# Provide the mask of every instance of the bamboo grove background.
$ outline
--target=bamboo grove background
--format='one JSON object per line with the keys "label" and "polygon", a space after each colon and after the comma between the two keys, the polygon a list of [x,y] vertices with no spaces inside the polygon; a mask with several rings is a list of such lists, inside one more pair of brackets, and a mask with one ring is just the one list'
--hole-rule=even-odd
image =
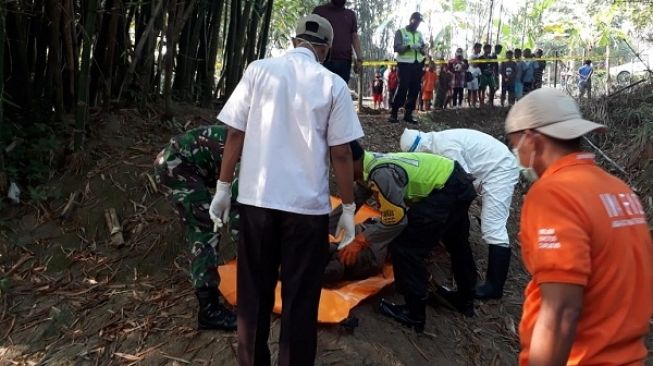
{"label": "bamboo grove background", "polygon": [[0,0],[0,76],[0,141],[0,171],[4,182],[7,176],[27,176],[36,178],[47,173],[40,162],[44,157],[39,154],[6,165],[7,151],[20,158],[20,149],[32,151],[27,145],[46,151],[63,142],[57,138],[62,129],[72,129],[72,151],[82,151],[89,108],[109,109],[113,106],[141,106],[145,103],[162,101],[165,108],[164,115],[171,115],[171,101],[186,102],[208,107],[220,96],[230,95],[248,62],[265,56],[274,0]]}

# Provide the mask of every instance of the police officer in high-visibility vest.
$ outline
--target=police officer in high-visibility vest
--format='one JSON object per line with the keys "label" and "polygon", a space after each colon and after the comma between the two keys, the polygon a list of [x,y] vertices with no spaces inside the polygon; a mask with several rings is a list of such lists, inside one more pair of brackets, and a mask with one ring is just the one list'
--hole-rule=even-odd
{"label": "police officer in high-visibility vest", "polygon": [[394,45],[394,50],[397,54],[396,59],[398,67],[398,71],[399,85],[392,100],[392,108],[389,123],[398,123],[398,111],[400,107],[405,107],[404,121],[409,123],[416,124],[417,122],[412,115],[421,86],[421,82],[423,70],[423,64],[427,52],[425,43],[422,35],[417,29],[423,18],[419,12],[416,12],[411,15],[409,25],[404,28],[399,29],[395,34]]}
{"label": "police officer in high-visibility vest", "polygon": [[[394,153],[382,154],[365,152],[356,141],[350,143],[354,163],[354,177],[358,183],[355,193],[357,206],[367,198],[374,197],[381,213],[381,218],[377,223],[369,226],[348,246],[341,250],[341,256],[347,258],[377,242],[388,242],[395,276],[396,290],[404,295],[405,304],[397,305],[381,299],[380,310],[383,314],[420,332],[425,328],[425,305],[441,304],[458,311],[467,316],[473,316],[473,295],[477,276],[476,268],[469,242],[469,227],[468,208],[476,196],[471,176],[455,161],[438,155],[425,153]],[[452,268],[458,291],[452,291],[441,287],[434,291],[428,291],[429,273],[425,262],[431,251],[441,240],[451,256]]]}

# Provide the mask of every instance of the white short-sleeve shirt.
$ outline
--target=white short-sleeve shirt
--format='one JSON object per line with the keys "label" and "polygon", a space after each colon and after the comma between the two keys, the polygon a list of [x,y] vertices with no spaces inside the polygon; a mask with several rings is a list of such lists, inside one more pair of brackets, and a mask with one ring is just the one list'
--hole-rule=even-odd
{"label": "white short-sleeve shirt", "polygon": [[322,215],[330,212],[329,187],[329,147],[348,143],[364,135],[352,101],[348,87],[342,79],[319,64],[310,50],[303,48],[297,48],[280,57],[256,61],[251,64],[218,116],[219,120],[234,128],[245,132],[244,144],[240,164],[238,202],[248,205],[308,215]]}

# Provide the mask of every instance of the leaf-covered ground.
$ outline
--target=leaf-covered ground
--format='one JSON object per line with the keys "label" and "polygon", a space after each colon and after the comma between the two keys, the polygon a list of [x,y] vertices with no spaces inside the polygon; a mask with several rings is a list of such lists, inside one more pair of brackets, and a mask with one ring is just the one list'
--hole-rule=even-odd
{"label": "leaf-covered ground", "polygon": [[[195,331],[196,302],[187,274],[188,254],[181,238],[179,224],[171,208],[152,182],[151,169],[153,159],[168,139],[180,129],[213,122],[213,111],[179,107],[174,123],[163,123],[153,108],[148,114],[122,109],[97,118],[95,132],[88,149],[92,164],[79,175],[63,172],[43,188],[51,199],[10,208],[0,212],[0,273],[6,280],[0,284],[0,365],[107,365],[111,364],[172,365],[236,365],[236,339],[233,333]],[[504,300],[477,303],[477,317],[468,320],[444,308],[428,308],[426,332],[419,336],[379,314],[375,309],[381,296],[399,300],[392,287],[357,307],[352,313],[361,323],[352,333],[337,326],[325,326],[320,329],[317,365],[515,365],[518,349],[517,329],[521,310],[522,292],[528,277],[520,264],[518,247],[513,243],[515,250]],[[419,129],[430,130],[451,127],[475,128],[502,138],[505,110],[449,110],[423,116]],[[396,151],[404,124],[389,125],[385,114],[364,110],[360,116],[366,132],[364,143],[369,150]],[[487,249],[480,241],[477,204],[469,211],[472,219],[471,239],[481,277],[485,270]],[[122,224],[126,245],[119,249],[110,244],[104,213],[109,208],[115,209]],[[438,249],[430,260],[434,281],[450,282],[448,259],[444,249]],[[509,229],[514,240],[521,197],[516,193]],[[274,359],[276,355],[279,322],[275,315],[270,341]],[[233,243],[225,243],[225,253],[233,253]]]}

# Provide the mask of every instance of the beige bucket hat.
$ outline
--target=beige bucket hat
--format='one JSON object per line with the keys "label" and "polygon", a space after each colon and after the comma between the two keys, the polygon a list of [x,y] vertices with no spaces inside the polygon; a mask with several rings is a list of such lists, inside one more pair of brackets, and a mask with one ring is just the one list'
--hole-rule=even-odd
{"label": "beige bucket hat", "polygon": [[553,138],[563,140],[570,140],[578,138],[593,131],[606,129],[606,126],[583,119],[578,106],[573,98],[556,89],[548,88],[541,88],[530,93],[516,103],[511,109],[506,119],[505,130],[507,134],[531,129]]}

